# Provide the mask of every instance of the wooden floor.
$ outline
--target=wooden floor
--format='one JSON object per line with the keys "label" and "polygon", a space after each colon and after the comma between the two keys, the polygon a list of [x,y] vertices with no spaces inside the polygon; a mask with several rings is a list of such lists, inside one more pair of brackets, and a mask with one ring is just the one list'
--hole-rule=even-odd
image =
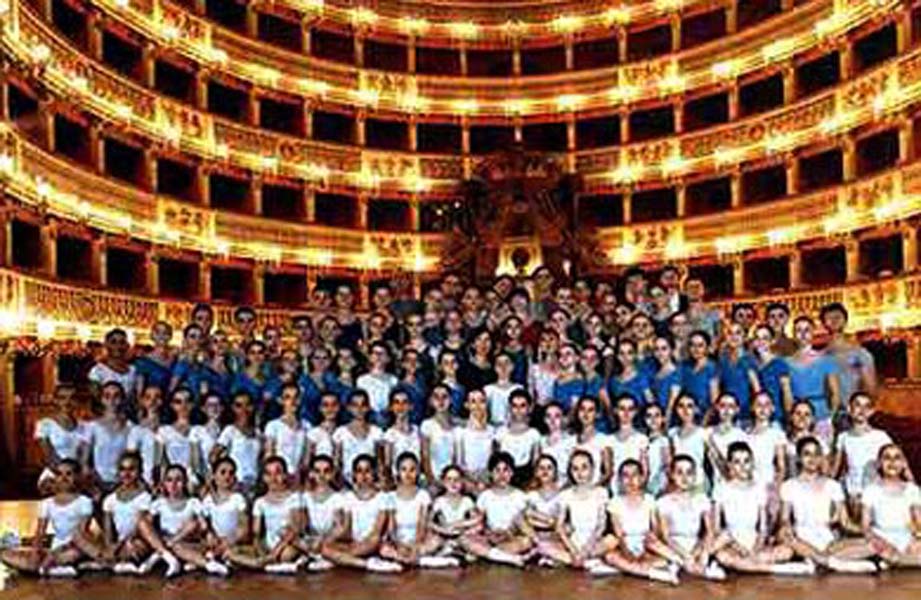
{"label": "wooden floor", "polygon": [[144,600],[152,599],[227,600],[333,598],[337,600],[366,600],[370,598],[437,600],[449,599],[488,600],[527,598],[606,600],[625,595],[646,600],[673,599],[689,600],[771,598],[782,600],[812,599],[833,600],[917,600],[921,595],[921,573],[887,573],[877,576],[819,576],[814,578],[732,577],[726,582],[718,583],[688,580],[675,587],[622,577],[593,579],[580,573],[532,569],[524,571],[495,566],[476,566],[453,572],[418,572],[395,575],[379,575],[342,571],[288,577],[259,575],[240,575],[224,580],[188,575],[168,582],[155,577],[127,578],[93,575],[70,581],[9,578],[0,599],[35,600],[41,599]]}

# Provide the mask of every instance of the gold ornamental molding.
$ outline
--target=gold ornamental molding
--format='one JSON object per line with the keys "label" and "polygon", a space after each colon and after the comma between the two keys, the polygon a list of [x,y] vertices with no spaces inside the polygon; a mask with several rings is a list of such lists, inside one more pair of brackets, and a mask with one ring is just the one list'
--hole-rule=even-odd
{"label": "gold ornamental molding", "polygon": [[[52,32],[28,9],[5,23],[0,40],[5,51],[62,100],[75,102],[101,119],[211,161],[303,180],[318,188],[335,187],[364,189],[380,193],[456,194],[457,184],[480,158],[400,152],[385,152],[319,142],[265,131],[210,115],[160,96],[117,75],[79,54]],[[586,177],[586,191],[630,187],[645,183],[677,179],[690,174],[726,171],[746,161],[790,152],[818,141],[834,139],[861,126],[892,117],[921,96],[921,49],[917,48],[838,87],[779,109],[707,130],[619,147],[573,153],[576,170]]]}
{"label": "gold ornamental molding", "polygon": [[[461,114],[474,118],[506,119],[628,106],[640,102],[665,98],[701,87],[725,84],[746,74],[775,65],[784,65],[796,54],[839,39],[870,21],[893,14],[903,0],[813,0],[777,17],[719,41],[655,59],[613,67],[545,76],[500,78],[443,77],[381,72],[352,67],[284,50],[212,25],[169,0],[89,0],[110,18],[158,44],[206,67],[228,73],[257,87],[288,95],[301,96],[315,103],[331,103],[401,114],[454,119]],[[33,10],[22,0],[2,0],[20,6],[23,14]],[[379,87],[367,82],[386,82]]]}

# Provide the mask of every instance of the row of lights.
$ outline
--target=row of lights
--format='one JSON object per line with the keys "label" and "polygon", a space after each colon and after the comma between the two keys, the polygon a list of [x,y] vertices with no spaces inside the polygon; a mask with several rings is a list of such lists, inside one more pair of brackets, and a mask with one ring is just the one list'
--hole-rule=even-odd
{"label": "row of lights", "polygon": [[[770,42],[759,50],[740,57],[718,61],[698,72],[682,73],[673,58],[663,76],[650,85],[640,85],[624,82],[605,91],[582,94],[565,94],[552,98],[529,99],[517,98],[495,101],[471,98],[444,100],[426,97],[417,93],[383,92],[366,84],[363,77],[358,88],[347,88],[321,80],[293,77],[282,73],[275,68],[253,63],[245,59],[231,58],[225,50],[214,47],[209,33],[197,40],[180,35],[173,24],[164,22],[159,14],[150,15],[125,0],[94,0],[103,5],[109,5],[123,12],[130,12],[133,24],[144,27],[147,33],[160,38],[196,59],[231,69],[236,73],[268,87],[281,91],[301,90],[307,95],[369,107],[431,113],[538,115],[551,111],[563,112],[625,104],[642,99],[678,94],[694,86],[701,86],[732,79],[747,71],[769,66],[788,59],[799,51],[814,47],[817,43],[834,38],[870,19],[893,10],[900,2],[896,0],[865,0],[848,7],[836,6],[831,15],[817,22],[810,31]],[[198,30],[210,32],[210,25],[202,21]]]}

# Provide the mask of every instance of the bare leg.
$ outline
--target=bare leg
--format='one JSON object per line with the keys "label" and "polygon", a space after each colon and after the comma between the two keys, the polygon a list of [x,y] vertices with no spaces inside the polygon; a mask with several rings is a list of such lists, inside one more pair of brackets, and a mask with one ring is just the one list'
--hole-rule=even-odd
{"label": "bare leg", "polygon": [[0,552],[0,561],[18,571],[26,573],[36,574],[43,563],[47,551],[43,549],[29,548],[24,548],[23,547],[10,549]]}

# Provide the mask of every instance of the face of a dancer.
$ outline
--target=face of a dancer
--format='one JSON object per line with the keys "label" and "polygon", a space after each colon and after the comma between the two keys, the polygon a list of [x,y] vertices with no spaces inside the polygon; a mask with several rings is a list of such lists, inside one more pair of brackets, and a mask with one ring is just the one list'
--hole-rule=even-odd
{"label": "face of a dancer", "polygon": [[460,494],[463,487],[463,475],[456,469],[449,469],[444,475],[442,482],[448,493],[455,494]]}
{"label": "face of a dancer", "polygon": [[659,432],[663,431],[665,424],[664,414],[659,406],[651,404],[646,408],[644,418],[646,426],[650,432]]}
{"label": "face of a dancer", "polygon": [[299,406],[300,395],[298,389],[295,387],[285,387],[281,394],[281,403],[284,413],[289,414],[294,414]]}
{"label": "face of a dancer", "polygon": [[331,462],[327,460],[316,460],[311,470],[311,476],[316,483],[324,487],[329,486],[334,476],[334,468]]}
{"label": "face of a dancer", "polygon": [[521,396],[515,396],[510,401],[510,411],[512,420],[516,422],[527,422],[530,414],[530,406],[527,400]]}
{"label": "face of a dancer", "polygon": [[340,402],[337,396],[333,394],[325,394],[321,397],[319,409],[324,421],[333,421],[338,415],[340,408]]}
{"label": "face of a dancer", "polygon": [[884,479],[892,480],[901,478],[907,467],[907,462],[903,452],[898,446],[890,445],[881,452],[879,458],[880,471]]}
{"label": "face of a dancer", "polygon": [[856,424],[866,424],[874,412],[874,407],[872,398],[865,394],[858,394],[851,399],[848,410],[852,420]]}
{"label": "face of a dancer", "polygon": [[623,398],[618,400],[615,408],[616,416],[622,427],[631,425],[636,414],[636,408],[633,400],[627,398]]}
{"label": "face of a dancer", "polygon": [[823,459],[821,448],[815,442],[804,445],[799,455],[802,471],[809,474],[816,474],[821,470]]}
{"label": "face of a dancer", "polygon": [[578,355],[574,347],[568,346],[563,346],[559,353],[559,365],[564,369],[570,369],[577,365]]}
{"label": "face of a dancer", "polygon": [[404,486],[415,486],[418,478],[418,466],[416,461],[407,459],[400,462],[398,469],[398,475],[400,483]]}
{"label": "face of a dancer", "polygon": [[686,491],[692,488],[696,479],[696,470],[693,464],[686,460],[682,460],[675,462],[672,468],[672,480],[675,488],[681,491]]}
{"label": "face of a dancer", "polygon": [[791,424],[794,430],[799,431],[806,431],[810,429],[814,422],[814,415],[810,406],[805,403],[799,403],[794,406],[790,416]]}
{"label": "face of a dancer", "polygon": [[629,464],[622,467],[619,477],[621,488],[626,495],[633,495],[637,494],[643,490],[645,483],[642,471],[635,465]]}
{"label": "face of a dancer", "polygon": [[767,321],[773,331],[779,334],[784,332],[790,315],[784,310],[780,308],[772,308],[767,315]]}
{"label": "face of a dancer", "polygon": [[665,364],[672,361],[672,348],[668,341],[663,338],[658,338],[654,343],[653,351],[655,359],[661,364]]}
{"label": "face of a dancer", "polygon": [[735,398],[727,394],[719,398],[717,405],[720,422],[725,423],[729,423],[733,422],[738,413],[738,404]]}
{"label": "face of a dancer", "polygon": [[215,482],[218,488],[224,490],[232,490],[236,483],[236,468],[230,463],[225,461],[220,463],[214,473]]}
{"label": "face of a dancer", "polygon": [[187,419],[191,412],[192,406],[191,398],[189,392],[182,391],[174,394],[170,402],[170,407],[177,416],[182,419]]}
{"label": "face of a dancer", "polygon": [[119,462],[118,469],[118,476],[120,484],[129,488],[134,486],[140,478],[140,470],[137,461],[133,458],[124,458]]}
{"label": "face of a dancer", "polygon": [[553,462],[546,458],[538,460],[535,470],[535,477],[540,484],[545,485],[550,483],[556,480],[557,476],[556,468]]}
{"label": "face of a dancer", "polygon": [[163,479],[162,484],[165,493],[168,498],[175,499],[183,496],[186,483],[185,478],[180,470],[175,469],[168,470]]}
{"label": "face of a dancer", "polygon": [[797,341],[803,346],[811,345],[814,326],[809,321],[803,320],[799,320],[794,325],[794,335]]}
{"label": "face of a dancer", "polygon": [[752,411],[756,420],[763,422],[769,421],[774,411],[774,406],[772,398],[766,393],[762,392],[757,394],[753,400]]}
{"label": "face of a dancer", "polygon": [[545,412],[544,419],[548,429],[551,432],[557,432],[562,430],[564,421],[563,412],[560,407],[553,405],[555,406],[548,406]]}
{"label": "face of a dancer", "polygon": [[843,312],[839,310],[830,310],[823,316],[822,323],[825,327],[833,336],[841,333],[845,330],[847,324],[847,320]]}
{"label": "face of a dancer", "polygon": [[484,393],[479,390],[475,390],[468,393],[466,401],[466,407],[472,418],[483,420],[486,414],[487,406],[487,401]]}
{"label": "face of a dancer", "polygon": [[204,406],[204,411],[208,419],[214,421],[218,421],[223,411],[222,403],[220,398],[216,396],[208,396],[205,401]]}
{"label": "face of a dancer", "polygon": [[586,485],[590,483],[592,479],[594,469],[591,460],[586,456],[582,454],[578,454],[572,458],[570,466],[570,473],[572,478],[576,485]]}
{"label": "face of a dancer", "polygon": [[354,487],[361,489],[370,489],[374,484],[374,476],[372,464],[368,460],[363,460],[354,466],[352,476]]}
{"label": "face of a dancer", "polygon": [[74,399],[75,390],[73,388],[65,387],[60,387],[55,393],[54,399],[58,412],[65,414],[69,414],[73,412],[75,404]]}
{"label": "face of a dancer", "polygon": [[683,423],[688,424],[693,422],[696,415],[697,410],[695,401],[690,396],[680,396],[676,403],[676,413],[679,419]]}
{"label": "face of a dancer", "polygon": [[742,451],[738,451],[733,453],[729,460],[729,466],[731,475],[734,480],[743,481],[749,481],[752,479],[753,467],[753,462],[751,453]]}
{"label": "face of a dancer", "polygon": [[151,334],[151,339],[155,345],[167,345],[170,341],[172,337],[172,329],[169,324],[162,322],[158,322],[152,327]]}
{"label": "face of a dancer", "polygon": [[55,487],[58,493],[70,493],[76,490],[76,483],[79,473],[72,465],[64,463],[57,466],[55,470],[56,475],[55,480],[56,484]]}
{"label": "face of a dancer", "polygon": [[692,335],[688,343],[688,348],[691,358],[695,360],[700,360],[706,356],[708,352],[708,344],[702,335]]}
{"label": "face of a dancer", "polygon": [[285,489],[287,474],[283,466],[278,461],[273,461],[264,467],[263,479],[267,489],[271,492],[277,492]]}
{"label": "face of a dancer", "polygon": [[504,462],[499,462],[494,468],[491,473],[493,482],[496,487],[506,487],[510,484],[513,474],[511,466]]}
{"label": "face of a dancer", "polygon": [[586,401],[581,401],[579,405],[577,413],[579,421],[583,426],[594,426],[597,410],[594,402]]}

